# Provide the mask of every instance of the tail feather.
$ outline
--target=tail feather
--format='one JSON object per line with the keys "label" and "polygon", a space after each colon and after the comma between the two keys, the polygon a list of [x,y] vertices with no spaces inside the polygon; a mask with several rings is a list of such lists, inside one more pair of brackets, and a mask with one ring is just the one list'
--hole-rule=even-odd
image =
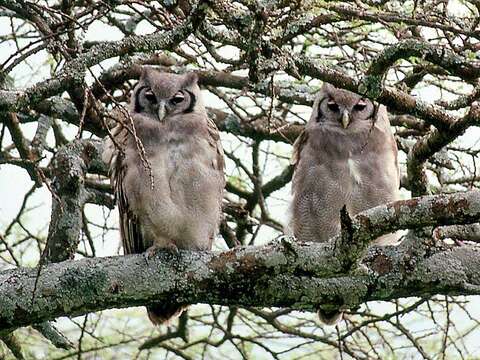
{"label": "tail feather", "polygon": [[331,326],[335,325],[343,319],[343,312],[335,311],[337,310],[331,311],[325,311],[320,309],[319,311],[318,309],[318,314],[320,321],[327,325]]}
{"label": "tail feather", "polygon": [[147,307],[147,313],[150,320],[154,325],[159,325],[163,324],[168,323],[175,318],[181,315],[181,314],[187,307],[186,305],[170,304],[160,304],[156,305]]}

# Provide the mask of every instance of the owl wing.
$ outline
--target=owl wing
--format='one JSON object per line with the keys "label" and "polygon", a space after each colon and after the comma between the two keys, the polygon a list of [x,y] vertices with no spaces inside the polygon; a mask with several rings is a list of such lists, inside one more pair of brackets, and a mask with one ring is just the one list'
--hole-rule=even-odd
{"label": "owl wing", "polygon": [[384,105],[380,105],[377,114],[377,120],[374,122],[384,128],[381,130],[385,133],[386,137],[386,144],[390,149],[393,156],[393,160],[384,166],[388,166],[387,173],[392,174],[396,174],[394,179],[396,184],[395,188],[398,189],[400,188],[400,170],[398,162],[398,150],[396,141],[391,128],[389,120],[388,113]]}
{"label": "owl wing", "polygon": [[211,147],[215,150],[216,154],[215,161],[212,162],[212,165],[215,170],[222,172],[223,177],[224,165],[224,154],[223,149],[220,138],[219,131],[216,125],[212,120],[207,117],[207,122],[208,142]]}
{"label": "owl wing", "polygon": [[[207,117],[207,124],[208,142],[210,146],[214,149],[215,153],[215,159],[212,160],[212,167],[217,171],[220,182],[219,181],[218,196],[218,203],[219,215],[217,225],[218,227],[223,215],[222,209],[222,205],[223,193],[225,185],[224,166],[224,153],[223,148],[221,143],[219,131],[216,125],[212,120]],[[213,235],[210,239],[209,248],[211,248],[214,239]]]}
{"label": "owl wing", "polygon": [[295,141],[293,145],[293,150],[290,162],[290,164],[296,167],[300,160],[300,158],[301,152],[308,139],[308,134],[304,129],[300,134]]}
{"label": "owl wing", "polygon": [[129,205],[128,194],[125,181],[125,175],[128,170],[128,164],[125,160],[124,150],[127,142],[128,133],[122,124],[118,124],[111,130],[112,138],[108,137],[105,142],[104,147],[104,151],[102,155],[103,160],[108,164],[111,183],[114,190],[119,211],[119,224],[122,243],[125,254],[140,253],[144,252],[147,248],[144,243],[138,218],[132,211]]}
{"label": "owl wing", "polygon": [[128,165],[119,156],[118,172],[117,170],[113,182],[114,180],[115,191],[117,195],[117,202],[119,210],[119,216],[120,230],[123,248],[125,254],[140,253],[146,251],[148,247],[144,243],[139,221],[137,216],[133,212],[129,206],[128,193],[126,189],[126,184],[124,180]]}
{"label": "owl wing", "polygon": [[296,169],[300,161],[300,159],[301,153],[308,140],[308,134],[306,130],[303,130],[294,142],[293,147],[292,155],[290,160],[290,164],[294,167],[294,171],[292,179],[292,193],[295,193],[295,190],[297,186],[297,175],[296,177],[297,172]]}

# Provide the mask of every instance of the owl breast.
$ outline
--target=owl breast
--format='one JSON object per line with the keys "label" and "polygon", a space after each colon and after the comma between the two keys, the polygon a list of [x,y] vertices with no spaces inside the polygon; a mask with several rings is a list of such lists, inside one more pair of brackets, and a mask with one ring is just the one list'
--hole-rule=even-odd
{"label": "owl breast", "polygon": [[391,153],[380,147],[374,146],[383,142],[371,143],[362,148],[355,144],[364,144],[364,137],[356,140],[353,136],[347,137],[325,131],[313,132],[308,135],[311,140],[300,155],[300,161],[295,172],[294,184],[295,190],[291,209],[293,226],[293,231],[300,240],[325,242],[340,231],[340,211],[344,205],[351,216],[370,208],[397,199],[396,181],[391,181],[397,177],[395,159]]}
{"label": "owl breast", "polygon": [[[173,241],[176,246],[181,249],[208,250],[211,246],[212,238],[216,232],[220,215],[223,184],[223,174],[212,167],[212,160],[216,155],[210,147],[205,145],[206,140],[202,137],[193,135],[189,137],[174,131],[168,131],[165,136],[155,141],[155,151],[146,150],[152,170],[153,182],[153,190],[150,185],[150,178],[140,159],[134,162],[139,165],[127,171],[128,183],[135,184],[130,192],[132,208],[139,216],[147,241],[160,247],[166,247],[165,241]],[[138,153],[135,148],[130,155],[138,157]],[[138,182],[144,182],[143,186],[138,186]],[[152,191],[138,191],[148,188]]]}

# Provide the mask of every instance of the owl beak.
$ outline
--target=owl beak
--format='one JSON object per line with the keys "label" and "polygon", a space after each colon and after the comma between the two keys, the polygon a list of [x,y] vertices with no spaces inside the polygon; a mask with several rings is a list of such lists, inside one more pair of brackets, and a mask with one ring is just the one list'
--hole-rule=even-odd
{"label": "owl beak", "polygon": [[350,122],[350,116],[348,110],[345,109],[342,114],[342,118],[341,120],[343,128],[346,129],[348,126]]}
{"label": "owl beak", "polygon": [[158,108],[158,118],[160,122],[163,122],[166,115],[166,102],[164,101],[159,101]]}

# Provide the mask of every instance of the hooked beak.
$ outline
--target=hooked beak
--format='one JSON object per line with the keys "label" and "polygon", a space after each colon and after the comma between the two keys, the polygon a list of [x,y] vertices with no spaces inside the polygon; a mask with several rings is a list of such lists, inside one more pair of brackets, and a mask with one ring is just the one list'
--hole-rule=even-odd
{"label": "hooked beak", "polygon": [[345,109],[342,114],[342,117],[341,122],[344,129],[346,129],[348,126],[350,122],[350,116],[348,110]]}
{"label": "hooked beak", "polygon": [[163,122],[166,115],[166,102],[164,101],[159,101],[158,106],[158,118],[160,122]]}

